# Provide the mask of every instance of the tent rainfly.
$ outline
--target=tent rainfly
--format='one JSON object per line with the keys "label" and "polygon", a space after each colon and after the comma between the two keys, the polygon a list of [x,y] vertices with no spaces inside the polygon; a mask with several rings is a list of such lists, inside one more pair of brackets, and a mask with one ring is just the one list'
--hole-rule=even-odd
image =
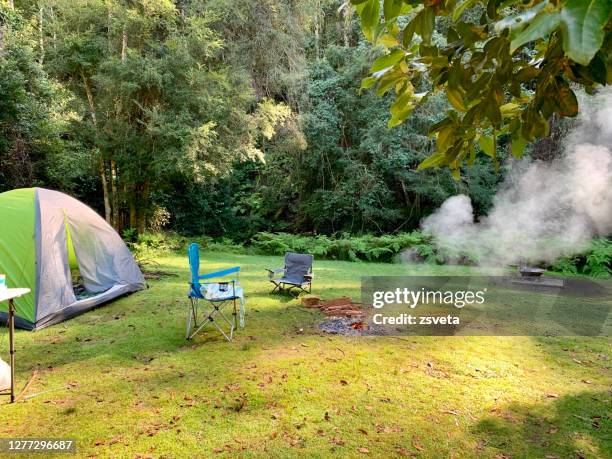
{"label": "tent rainfly", "polygon": [[[93,210],[79,201],[60,192],[39,188],[26,188],[0,193],[0,273],[5,274],[7,287],[26,287],[31,289],[31,293],[15,300],[16,316],[15,322],[18,327],[30,330],[39,329],[68,319],[124,294],[142,289],[146,285],[143,276],[131,253],[115,230]],[[76,295],[73,286],[71,268],[78,268],[83,286]],[[6,304],[0,304],[0,320],[6,321]]]}

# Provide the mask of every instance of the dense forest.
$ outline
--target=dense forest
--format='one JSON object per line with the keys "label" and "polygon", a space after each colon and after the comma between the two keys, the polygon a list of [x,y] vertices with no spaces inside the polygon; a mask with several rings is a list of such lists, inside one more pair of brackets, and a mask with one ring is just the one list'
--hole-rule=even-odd
{"label": "dense forest", "polygon": [[[486,211],[504,170],[496,171],[490,158],[483,155],[456,180],[446,169],[416,170],[434,147],[428,128],[441,119],[449,105],[445,97],[433,97],[401,125],[388,130],[390,96],[379,97],[359,87],[373,60],[382,52],[364,40],[353,6],[338,0],[16,0],[0,4],[0,191],[19,187],[40,186],[65,191],[91,205],[120,231],[170,229],[186,235],[222,236],[244,241],[260,230],[324,234],[377,234],[407,231],[418,227],[420,220],[453,194],[468,193],[480,214]],[[500,141],[498,156],[503,158],[508,147]],[[552,150],[544,146],[534,151],[544,156]]]}

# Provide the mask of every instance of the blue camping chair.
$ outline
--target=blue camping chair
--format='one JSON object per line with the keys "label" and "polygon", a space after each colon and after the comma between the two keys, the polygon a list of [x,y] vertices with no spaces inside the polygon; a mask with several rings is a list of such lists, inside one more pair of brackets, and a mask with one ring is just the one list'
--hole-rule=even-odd
{"label": "blue camping chair", "polygon": [[[210,279],[226,277],[240,271],[240,267],[238,266],[215,272],[200,275],[199,245],[193,242],[188,249],[188,254],[191,273],[191,279],[188,297],[190,301],[190,309],[186,326],[186,339],[191,339],[207,325],[211,323],[230,342],[233,337],[233,332],[238,327],[237,317],[238,313],[236,301],[240,301],[240,326],[244,328],[244,296],[242,288],[238,285],[238,280],[234,278],[224,282],[202,282]],[[223,309],[231,303],[233,307],[231,320],[224,314]]]}

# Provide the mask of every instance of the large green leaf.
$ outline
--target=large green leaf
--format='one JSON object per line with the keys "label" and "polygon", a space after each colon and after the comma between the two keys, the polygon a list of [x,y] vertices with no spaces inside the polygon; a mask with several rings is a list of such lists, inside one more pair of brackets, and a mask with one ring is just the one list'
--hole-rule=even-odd
{"label": "large green leaf", "polygon": [[379,85],[377,89],[376,94],[380,96],[384,94],[403,80],[406,79],[406,75],[399,71],[393,71],[385,74],[379,80]]}
{"label": "large green leaf", "polygon": [[605,36],[604,29],[612,11],[612,0],[567,0],[561,11],[561,25],[563,32],[563,49],[570,59],[583,65],[588,65],[602,45]]}
{"label": "large green leaf", "polygon": [[435,14],[433,8],[427,7],[419,13],[420,20],[417,27],[417,31],[421,36],[425,44],[430,44],[435,25]]}
{"label": "large green leaf", "polygon": [[360,89],[367,89],[375,85],[378,81],[378,79],[374,77],[367,77],[363,79],[361,83]]}
{"label": "large green leaf", "polygon": [[361,16],[363,29],[364,33],[368,39],[372,38],[374,29],[380,20],[380,5],[379,0],[368,0],[368,2],[364,4],[363,9],[360,14]]}
{"label": "large green leaf", "polygon": [[525,148],[529,141],[525,140],[519,133],[511,139],[511,149],[513,156],[520,159],[523,155]]}
{"label": "large green leaf", "polygon": [[556,11],[551,13],[547,12],[542,12],[534,18],[532,22],[527,27],[521,31],[512,39],[511,46],[511,53],[526,43],[547,37],[552,32],[559,26],[561,14]]}
{"label": "large green leaf", "polygon": [[446,90],[447,99],[451,104],[454,108],[460,111],[467,111],[468,109],[466,106],[462,92],[460,90],[449,87]]}
{"label": "large green leaf", "polygon": [[396,17],[400,14],[403,4],[402,0],[384,0],[383,9],[385,20],[389,20]]}
{"label": "large green leaf", "polygon": [[556,97],[559,108],[559,112],[561,116],[572,117],[578,115],[578,102],[576,96],[569,86],[565,84],[558,84],[557,86]]}
{"label": "large green leaf", "polygon": [[405,56],[405,52],[400,49],[394,49],[391,53],[381,56],[375,60],[370,70],[371,73],[375,73],[393,66],[398,62]]}
{"label": "large green leaf", "polygon": [[417,169],[420,170],[433,167],[439,166],[444,163],[446,158],[444,153],[435,153],[427,158],[418,165]]}
{"label": "large green leaf", "polygon": [[495,143],[492,137],[488,137],[482,136],[478,141],[479,146],[483,152],[492,158],[496,158]]}
{"label": "large green leaf", "polygon": [[416,29],[417,22],[417,18],[415,17],[407,24],[402,33],[402,43],[405,48],[409,48],[412,42],[413,37]]}

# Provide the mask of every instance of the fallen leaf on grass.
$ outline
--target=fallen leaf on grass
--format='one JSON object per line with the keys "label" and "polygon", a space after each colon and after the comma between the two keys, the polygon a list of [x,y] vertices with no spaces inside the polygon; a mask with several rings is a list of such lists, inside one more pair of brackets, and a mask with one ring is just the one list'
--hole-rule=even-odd
{"label": "fallen leaf on grass", "polygon": [[403,431],[403,430],[400,426],[394,425],[396,426],[387,426],[380,424],[376,424],[375,426],[377,433],[398,433]]}
{"label": "fallen leaf on grass", "polygon": [[368,432],[363,428],[358,428],[357,430],[361,433],[365,435],[368,435]]}
{"label": "fallen leaf on grass", "polygon": [[94,441],[94,446],[101,446],[106,444],[105,440],[99,439]]}
{"label": "fallen leaf on grass", "polygon": [[398,447],[395,449],[396,453],[400,456],[407,457],[412,457],[416,456],[416,453],[414,453],[403,447]]}
{"label": "fallen leaf on grass", "polygon": [[234,411],[239,412],[245,407],[247,403],[247,399],[245,397],[235,398],[235,403],[232,407]]}
{"label": "fallen leaf on grass", "polygon": [[554,434],[558,432],[558,428],[554,427],[552,427],[547,430],[548,435],[549,434]]}
{"label": "fallen leaf on grass", "polygon": [[330,441],[332,444],[341,446],[345,444],[345,441],[344,441],[337,437],[333,437]]}
{"label": "fallen leaf on grass", "polygon": [[592,384],[592,381],[583,379],[582,382],[586,384]]}
{"label": "fallen leaf on grass", "polygon": [[424,447],[423,446],[419,444],[420,440],[419,437],[415,436],[413,436],[412,441],[412,446],[419,451],[423,451],[424,449]]}
{"label": "fallen leaf on grass", "polygon": [[558,394],[554,393],[546,393],[546,397],[549,398],[558,398],[559,396]]}
{"label": "fallen leaf on grass", "polygon": [[302,447],[303,445],[303,439],[299,437],[294,437],[286,433],[284,433],[284,437],[288,442],[291,447]]}
{"label": "fallen leaf on grass", "polygon": [[359,447],[358,446],[357,451],[364,454],[368,454],[369,453],[369,449],[365,447]]}
{"label": "fallen leaf on grass", "polygon": [[302,422],[295,423],[294,426],[297,430],[299,430],[305,426],[306,424],[306,423],[302,421]]}
{"label": "fallen leaf on grass", "polygon": [[340,384],[344,386],[348,385],[348,382],[345,380],[340,380]]}

